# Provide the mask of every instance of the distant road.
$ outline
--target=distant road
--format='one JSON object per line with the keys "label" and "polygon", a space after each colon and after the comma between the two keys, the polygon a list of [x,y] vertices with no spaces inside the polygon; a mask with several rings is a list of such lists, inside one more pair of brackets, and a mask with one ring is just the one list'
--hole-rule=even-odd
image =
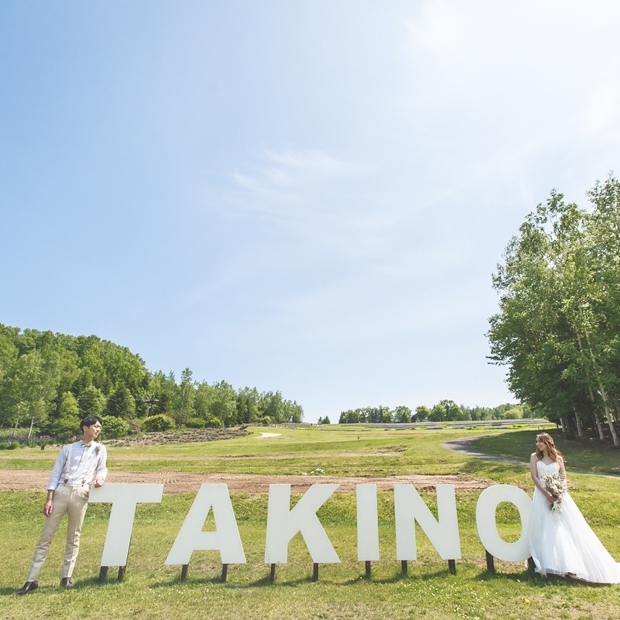
{"label": "distant road", "polygon": [[471,444],[478,439],[480,439],[484,435],[479,435],[447,441],[439,445],[443,448],[459,452],[471,457],[479,458],[519,465],[529,466],[529,461],[506,458],[501,456],[488,454],[475,449]]}

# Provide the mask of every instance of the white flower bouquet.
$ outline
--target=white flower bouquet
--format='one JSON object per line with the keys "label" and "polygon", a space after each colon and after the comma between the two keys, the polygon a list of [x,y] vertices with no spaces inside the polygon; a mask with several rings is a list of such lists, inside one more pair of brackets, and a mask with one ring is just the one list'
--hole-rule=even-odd
{"label": "white flower bouquet", "polygon": [[543,478],[546,490],[553,497],[553,501],[550,506],[550,509],[554,512],[562,512],[562,506],[561,502],[562,496],[566,490],[566,484],[564,480],[560,478],[558,474],[549,474]]}

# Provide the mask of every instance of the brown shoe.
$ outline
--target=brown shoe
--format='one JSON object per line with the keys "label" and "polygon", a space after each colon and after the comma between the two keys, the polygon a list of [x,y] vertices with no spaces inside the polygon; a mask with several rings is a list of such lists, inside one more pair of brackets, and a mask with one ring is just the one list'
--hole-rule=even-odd
{"label": "brown shoe", "polygon": [[21,589],[16,592],[17,595],[23,595],[33,591],[38,588],[38,582],[36,581],[27,581]]}
{"label": "brown shoe", "polygon": [[74,583],[72,582],[71,578],[62,578],[60,583],[61,587],[68,588],[72,588],[74,587]]}

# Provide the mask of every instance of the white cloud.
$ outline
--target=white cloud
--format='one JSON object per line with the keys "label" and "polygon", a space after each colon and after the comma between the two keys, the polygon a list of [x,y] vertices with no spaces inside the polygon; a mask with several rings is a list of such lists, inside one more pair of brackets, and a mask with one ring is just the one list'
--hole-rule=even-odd
{"label": "white cloud", "polygon": [[268,158],[275,163],[280,165],[287,169],[300,171],[302,174],[314,176],[316,174],[339,175],[349,174],[355,171],[355,166],[350,163],[334,157],[323,151],[319,150],[307,149],[308,150],[295,151],[287,150],[279,153],[270,151],[267,151]]}
{"label": "white cloud", "polygon": [[342,177],[350,176],[356,174],[356,165],[335,157],[322,150],[304,149],[306,150],[284,150],[279,152],[267,150],[265,154],[265,161],[257,166],[257,170],[252,175],[242,174],[237,172],[232,176],[238,184],[259,193],[265,193],[272,189],[287,188],[300,188],[309,189]]}

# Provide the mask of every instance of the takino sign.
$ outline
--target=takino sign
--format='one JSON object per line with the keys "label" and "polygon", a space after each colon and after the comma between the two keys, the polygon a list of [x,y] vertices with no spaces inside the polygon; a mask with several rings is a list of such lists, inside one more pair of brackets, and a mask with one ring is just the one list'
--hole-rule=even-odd
{"label": "takino sign", "polygon": [[[288,562],[288,545],[297,532],[302,536],[314,563],[339,563],[340,559],[317,515],[319,509],[338,488],[339,484],[313,484],[291,509],[291,484],[271,484],[269,493],[264,562],[273,565]],[[187,566],[194,551],[218,551],[223,565],[247,563],[227,484],[202,484],[169,553],[164,564]],[[396,559],[402,561],[415,561],[417,557],[415,522],[419,525],[442,559],[452,561],[461,559],[461,551],[454,485],[436,485],[437,519],[412,484],[394,484]],[[476,511],[476,524],[479,537],[488,554],[502,560],[512,562],[525,561],[529,556],[527,535],[531,516],[531,500],[525,491],[512,485],[494,485],[484,490],[478,499]],[[126,567],[137,505],[141,503],[160,503],[163,495],[164,484],[108,484],[91,492],[90,502],[111,503],[112,507],[101,562],[101,567]],[[373,483],[356,485],[357,511],[357,556],[359,561],[368,562],[380,560],[377,488]],[[498,505],[505,501],[516,506],[521,519],[521,537],[515,542],[505,542],[498,533],[495,517]],[[215,530],[203,532],[205,521],[211,510],[214,518]]]}

